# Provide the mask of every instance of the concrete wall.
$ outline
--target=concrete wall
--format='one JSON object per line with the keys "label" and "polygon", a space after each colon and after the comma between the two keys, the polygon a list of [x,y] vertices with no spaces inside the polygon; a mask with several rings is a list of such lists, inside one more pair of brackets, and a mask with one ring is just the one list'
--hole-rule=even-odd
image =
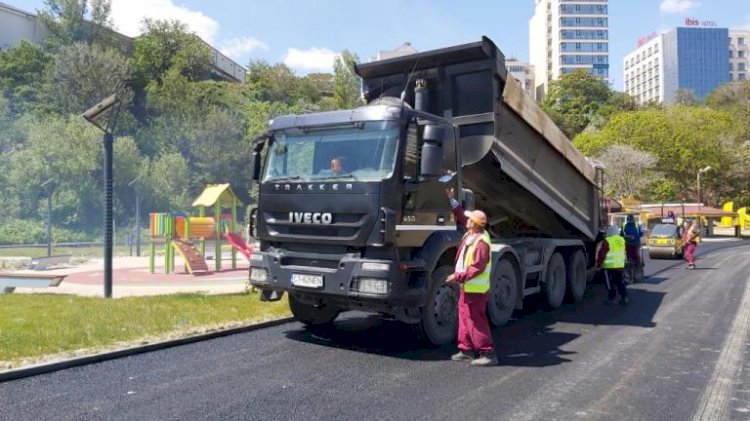
{"label": "concrete wall", "polygon": [[35,44],[40,43],[49,33],[45,26],[37,22],[36,16],[0,2],[0,49],[6,50],[18,44],[24,39]]}

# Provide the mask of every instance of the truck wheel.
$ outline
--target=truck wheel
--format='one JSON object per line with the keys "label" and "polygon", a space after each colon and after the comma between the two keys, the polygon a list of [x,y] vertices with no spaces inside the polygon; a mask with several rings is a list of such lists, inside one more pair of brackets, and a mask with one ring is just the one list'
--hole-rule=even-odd
{"label": "truck wheel", "polygon": [[319,307],[301,302],[293,294],[289,294],[289,307],[295,319],[300,322],[306,325],[322,325],[332,323],[341,311],[334,306],[327,305],[323,305]]}
{"label": "truck wheel", "polygon": [[587,281],[587,269],[584,254],[581,250],[577,250],[572,255],[569,263],[567,267],[567,279],[569,295],[573,302],[577,302],[582,300],[585,293]]}
{"label": "truck wheel", "polygon": [[517,275],[512,263],[507,259],[501,259],[498,263],[498,265],[491,283],[491,287],[488,305],[488,313],[490,321],[494,326],[501,326],[506,324],[511,317],[518,297],[518,282]]}
{"label": "truck wheel", "polygon": [[459,296],[458,289],[454,286],[445,284],[445,280],[453,271],[452,267],[445,265],[437,268],[432,272],[431,283],[428,295],[428,299],[425,306],[421,308],[421,321],[415,327],[417,333],[420,338],[434,345],[441,345],[449,343],[456,338],[458,326],[458,302]]}
{"label": "truck wheel", "polygon": [[566,270],[564,260],[562,256],[559,252],[555,252],[549,261],[546,273],[545,286],[548,303],[550,307],[554,309],[561,306],[565,298],[566,282]]}

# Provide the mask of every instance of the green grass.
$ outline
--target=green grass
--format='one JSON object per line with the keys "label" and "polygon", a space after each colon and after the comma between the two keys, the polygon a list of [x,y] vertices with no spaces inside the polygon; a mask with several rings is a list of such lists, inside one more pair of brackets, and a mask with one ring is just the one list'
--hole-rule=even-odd
{"label": "green grass", "polygon": [[219,328],[251,322],[286,317],[289,313],[286,298],[274,303],[260,302],[257,293],[223,295],[180,294],[151,297],[133,297],[117,299],[109,299],[47,294],[0,294],[0,370],[32,364],[49,359],[90,354],[103,349],[110,349],[168,338],[182,337]]}

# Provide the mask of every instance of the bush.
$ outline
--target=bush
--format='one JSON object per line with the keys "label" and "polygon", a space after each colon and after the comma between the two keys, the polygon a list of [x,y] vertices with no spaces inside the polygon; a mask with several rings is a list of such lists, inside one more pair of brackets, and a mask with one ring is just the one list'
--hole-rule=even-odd
{"label": "bush", "polygon": [[[45,224],[37,220],[9,219],[0,222],[0,244],[6,245],[25,244],[43,244],[47,241]],[[53,243],[91,241],[92,235],[88,233],[76,232],[60,228],[53,227]]]}

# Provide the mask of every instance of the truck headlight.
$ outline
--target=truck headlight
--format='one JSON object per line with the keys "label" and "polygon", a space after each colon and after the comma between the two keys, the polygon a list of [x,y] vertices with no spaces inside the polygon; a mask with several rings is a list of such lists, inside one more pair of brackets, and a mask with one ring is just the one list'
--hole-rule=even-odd
{"label": "truck headlight", "polygon": [[267,282],[268,275],[268,271],[264,268],[251,267],[250,272],[250,280],[254,282],[258,282],[260,283]]}
{"label": "truck headlight", "polygon": [[388,295],[388,280],[384,279],[370,278],[359,278],[355,284],[355,290],[360,293],[366,294],[381,295]]}
{"label": "truck headlight", "polygon": [[388,271],[389,269],[389,264],[385,263],[369,262],[363,262],[361,266],[363,270],[374,271]]}

